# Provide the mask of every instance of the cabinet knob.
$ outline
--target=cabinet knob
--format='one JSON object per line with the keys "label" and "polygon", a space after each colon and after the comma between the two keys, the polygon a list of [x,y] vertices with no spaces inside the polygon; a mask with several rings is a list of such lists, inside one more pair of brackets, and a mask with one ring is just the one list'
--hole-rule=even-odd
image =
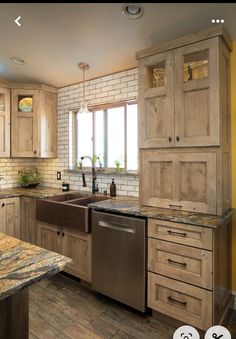
{"label": "cabinet knob", "polygon": [[34,154],[37,154],[37,151],[35,149]]}
{"label": "cabinet knob", "polygon": [[57,231],[57,235],[59,236],[60,235],[60,231]]}
{"label": "cabinet knob", "polygon": [[2,203],[2,207],[6,206],[5,205],[5,203]]}
{"label": "cabinet knob", "polygon": [[172,141],[172,137],[168,136],[170,137],[168,139],[170,143]]}
{"label": "cabinet knob", "polygon": [[64,231],[63,233],[62,231],[62,237],[66,236],[65,235]]}
{"label": "cabinet knob", "polygon": [[178,136],[176,136],[176,141],[179,141],[180,139],[180,137]]}

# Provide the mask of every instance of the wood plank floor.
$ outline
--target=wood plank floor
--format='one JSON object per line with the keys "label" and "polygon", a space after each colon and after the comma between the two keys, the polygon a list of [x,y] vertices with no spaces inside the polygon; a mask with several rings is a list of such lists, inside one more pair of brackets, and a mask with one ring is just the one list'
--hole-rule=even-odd
{"label": "wood plank floor", "polygon": [[[30,339],[50,339],[54,338],[61,339],[104,339],[108,338],[119,339],[132,339],[136,338],[145,339],[172,339],[176,327],[162,320],[158,320],[149,315],[144,315],[125,306],[90,290],[79,282],[61,274],[57,274],[56,276],[33,285],[30,288]],[[228,327],[232,332],[232,338],[236,339],[236,312],[235,312]]]}

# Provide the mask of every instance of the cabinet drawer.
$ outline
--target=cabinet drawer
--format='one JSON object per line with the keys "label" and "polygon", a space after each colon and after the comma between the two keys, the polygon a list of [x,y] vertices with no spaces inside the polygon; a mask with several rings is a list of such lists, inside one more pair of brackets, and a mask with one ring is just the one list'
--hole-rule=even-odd
{"label": "cabinet drawer", "polygon": [[171,279],[149,272],[148,275],[148,307],[184,322],[183,323],[195,326],[200,329],[207,330],[212,324],[212,292],[196,287]]}
{"label": "cabinet drawer", "polygon": [[194,248],[169,242],[151,238],[148,238],[148,270],[163,275],[185,282],[189,283],[193,285],[211,290],[212,288],[212,252],[196,248]]}
{"label": "cabinet drawer", "polygon": [[205,249],[212,250],[212,229],[205,227],[191,225],[185,224],[166,221],[162,221],[157,219],[152,219],[148,218],[148,236],[159,239],[178,243],[186,245]]}

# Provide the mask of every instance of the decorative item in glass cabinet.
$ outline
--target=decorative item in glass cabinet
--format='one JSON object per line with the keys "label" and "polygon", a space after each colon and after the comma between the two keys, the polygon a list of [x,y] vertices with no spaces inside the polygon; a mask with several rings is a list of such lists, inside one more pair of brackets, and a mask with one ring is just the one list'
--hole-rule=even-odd
{"label": "decorative item in glass cabinet", "polygon": [[18,111],[25,112],[32,112],[33,110],[33,97],[27,96],[28,97],[24,96],[19,96],[18,99]]}

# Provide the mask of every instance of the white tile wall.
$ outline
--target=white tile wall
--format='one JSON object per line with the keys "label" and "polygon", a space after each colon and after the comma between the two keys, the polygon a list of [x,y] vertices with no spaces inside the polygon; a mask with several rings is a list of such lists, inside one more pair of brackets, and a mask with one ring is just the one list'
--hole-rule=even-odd
{"label": "white tile wall", "polygon": [[[0,181],[0,187],[3,188],[17,186],[17,174],[19,169],[28,166],[34,166],[38,168],[43,180],[43,185],[60,188],[63,181],[70,183],[71,189],[79,189],[91,191],[91,175],[86,173],[86,179],[88,187],[82,188],[82,179],[81,174],[67,171],[68,167],[68,159],[69,151],[68,147],[69,141],[69,111],[78,109],[82,102],[82,93],[83,83],[78,83],[58,89],[58,159],[0,159],[0,174],[6,179]],[[127,100],[137,99],[138,95],[138,77],[137,68],[132,69],[90,80],[85,82],[85,95],[88,106],[117,102]],[[109,194],[109,186],[113,176],[117,185],[117,195],[139,196],[139,181],[138,176],[132,175],[107,175],[103,173],[97,173],[97,182],[101,191],[108,190]],[[56,172],[61,171],[61,181],[57,180]]]}

